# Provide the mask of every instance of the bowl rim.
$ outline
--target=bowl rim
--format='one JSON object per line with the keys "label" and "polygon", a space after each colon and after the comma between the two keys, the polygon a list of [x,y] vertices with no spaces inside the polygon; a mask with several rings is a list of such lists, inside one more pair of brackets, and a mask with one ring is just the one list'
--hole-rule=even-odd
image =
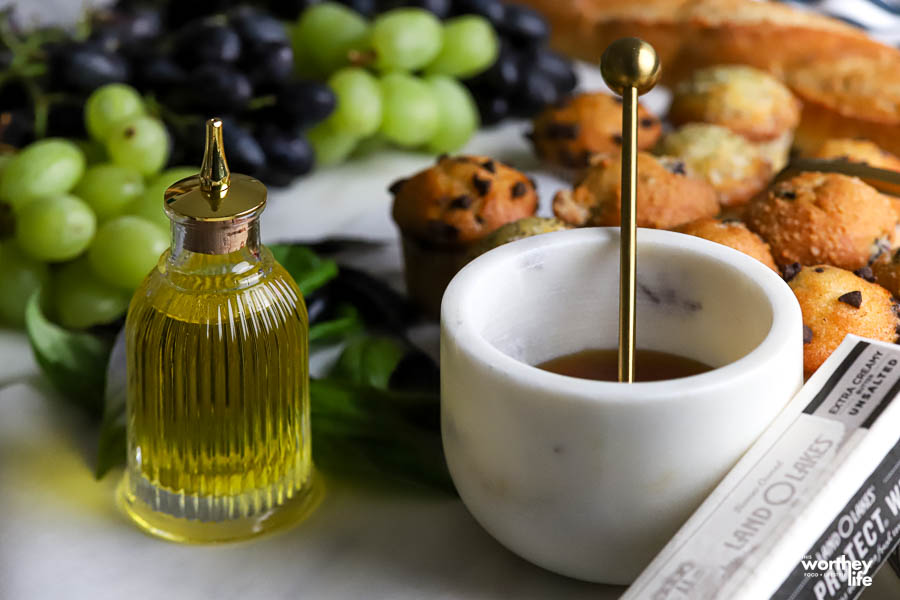
{"label": "bowl rim", "polygon": [[[701,374],[676,379],[628,384],[583,379],[549,372],[511,357],[486,339],[472,321],[460,314],[478,291],[475,287],[484,279],[484,272],[507,266],[515,258],[538,250],[572,245],[618,243],[619,227],[591,227],[542,234],[502,245],[476,258],[459,271],[447,287],[441,304],[441,346],[443,355],[445,342],[452,338],[456,347],[487,367],[496,378],[505,380],[515,386],[533,388],[567,397],[577,397],[596,402],[631,402],[652,403],[685,394],[701,394],[716,387],[763,377],[772,364],[781,362],[785,352],[796,351],[801,357],[796,363],[802,365],[802,316],[796,296],[780,275],[756,259],[729,247],[694,236],[670,231],[638,228],[637,244],[673,248],[697,254],[743,273],[768,299],[772,317],[770,328],[760,343],[744,356],[735,361]],[[446,374],[442,364],[442,377]]]}

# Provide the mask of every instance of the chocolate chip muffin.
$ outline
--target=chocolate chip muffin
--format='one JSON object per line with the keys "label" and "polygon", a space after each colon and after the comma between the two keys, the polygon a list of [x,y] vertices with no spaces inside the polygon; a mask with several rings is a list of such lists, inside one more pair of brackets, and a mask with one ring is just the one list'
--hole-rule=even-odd
{"label": "chocolate chip muffin", "polygon": [[[568,98],[558,105],[547,108],[534,119],[532,132],[528,135],[539,157],[571,177],[576,177],[580,171],[589,166],[591,157],[596,154],[617,152],[621,150],[622,140],[622,99],[600,92],[590,92]],[[651,149],[661,136],[662,129],[660,120],[639,104],[638,111],[638,150]]]}
{"label": "chocolate chip muffin", "polygon": [[851,270],[863,267],[890,247],[898,217],[889,199],[858,178],[835,173],[806,172],[776,184],[765,195],[752,203],[745,214],[748,226],[770,244],[776,264],[783,265],[799,262],[804,265],[827,264]]}
{"label": "chocolate chip muffin", "polygon": [[784,84],[768,73],[746,65],[718,65],[694,71],[689,78],[678,83],[673,90],[673,99],[668,118],[676,125],[698,122],[719,125],[727,128],[756,145],[762,154],[771,164],[773,170],[780,170],[786,164],[794,132],[800,120],[801,104]]}
{"label": "chocolate chip muffin", "polygon": [[474,245],[470,251],[469,258],[472,259],[499,246],[521,239],[547,233],[569,229],[569,225],[558,219],[534,216],[530,216],[505,224]]}
{"label": "chocolate chip muffin", "polygon": [[[719,209],[715,191],[707,182],[690,176],[683,162],[667,157],[657,157],[645,152],[639,152],[637,162],[637,226],[644,227],[670,229],[699,218],[715,216]],[[580,182],[571,190],[562,190],[556,193],[553,202],[553,211],[558,218],[567,223],[577,226],[616,226],[620,224],[621,214],[621,154],[612,154],[597,157]]]}
{"label": "chocolate chip muffin", "polygon": [[773,173],[772,167],[767,159],[762,156],[758,148],[739,135],[724,127],[710,124],[690,123],[663,137],[658,147],[658,152],[684,161],[691,172],[707,181],[715,190],[722,207],[741,207],[768,185]]}
{"label": "chocolate chip muffin", "polygon": [[534,183],[524,174],[496,160],[481,156],[441,156],[434,166],[391,185],[390,190],[394,197],[392,215],[402,235],[406,281],[409,294],[431,317],[439,317],[441,299],[445,288],[454,275],[465,263],[471,247],[500,226],[535,213],[538,201]]}
{"label": "chocolate chip muffin", "polygon": [[755,258],[773,270],[778,271],[774,261],[768,244],[758,235],[750,231],[744,223],[735,219],[703,218],[691,222],[676,228],[675,231],[699,237],[728,246]]}
{"label": "chocolate chip muffin", "polygon": [[882,149],[871,141],[861,139],[843,138],[832,138],[825,141],[810,157],[826,159],[844,159],[851,162],[864,163],[879,168],[900,171],[900,158]]}
{"label": "chocolate chip muffin", "polygon": [[802,267],[798,264],[786,269],[785,277],[797,297],[803,315],[804,366],[805,376],[810,376],[828,357],[849,333],[893,343],[897,337],[898,320],[891,294],[882,287],[846,270],[826,265],[819,265]]}

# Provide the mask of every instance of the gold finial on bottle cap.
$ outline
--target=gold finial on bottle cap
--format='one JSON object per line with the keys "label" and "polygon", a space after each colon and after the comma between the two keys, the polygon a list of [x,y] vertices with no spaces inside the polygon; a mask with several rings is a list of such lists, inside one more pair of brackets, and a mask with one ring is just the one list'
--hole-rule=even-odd
{"label": "gold finial on bottle cap", "polygon": [[601,59],[601,73],[608,86],[623,99],[622,126],[620,252],[619,344],[618,361],[618,378],[620,382],[631,383],[634,379],[634,363],[636,320],[635,298],[637,248],[636,243],[637,139],[637,98],[651,89],[659,79],[660,67],[658,56],[651,45],[637,38],[627,37],[615,41],[606,48]]}
{"label": "gold finial on bottle cap", "polygon": [[206,121],[206,148],[199,174],[176,182],[167,189],[165,195],[165,210],[170,219],[184,230],[183,244],[188,250],[206,254],[220,254],[232,252],[246,245],[251,222],[255,220],[265,207],[267,192],[266,187],[258,180],[249,176],[230,172],[224,150],[222,119],[213,118]]}
{"label": "gold finial on bottle cap", "polygon": [[220,198],[226,194],[230,181],[230,173],[223,145],[222,121],[218,118],[211,118],[206,121],[205,140],[205,151],[200,172],[200,184],[204,192],[210,194],[211,199],[215,197]]}
{"label": "gold finial on bottle cap", "polygon": [[624,96],[626,90],[630,87],[637,88],[637,95],[643,95],[655,86],[659,78],[661,69],[658,56],[654,48],[649,44],[638,38],[632,37],[625,37],[612,42],[606,49],[601,58],[601,73],[605,82],[616,94]]}

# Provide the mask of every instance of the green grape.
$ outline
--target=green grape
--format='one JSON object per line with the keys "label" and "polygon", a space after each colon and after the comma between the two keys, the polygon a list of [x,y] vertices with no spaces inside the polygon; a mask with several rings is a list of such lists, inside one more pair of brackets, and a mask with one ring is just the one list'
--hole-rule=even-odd
{"label": "green grape", "polygon": [[138,287],[144,278],[156,264],[160,256],[169,247],[169,236],[156,225],[140,217],[128,215],[115,218],[101,225],[88,251],[88,255],[93,272],[104,282],[122,289],[132,291]]}
{"label": "green grape", "polygon": [[19,247],[34,259],[46,262],[56,262],[70,260],[82,253],[90,244],[96,230],[96,218],[90,207],[79,198],[69,195],[59,195],[36,199],[29,203],[18,212],[16,220],[16,239]]}
{"label": "green grape", "polygon": [[372,25],[371,45],[376,54],[375,66],[381,71],[413,71],[425,66],[437,56],[442,46],[442,29],[440,21],[428,11],[418,8],[397,8],[386,12],[376,18]]}
{"label": "green grape", "polygon": [[353,50],[364,50],[367,43],[369,30],[366,20],[353,10],[334,2],[323,2],[309,7],[301,15],[296,28],[292,32],[292,40],[296,55],[314,64],[316,75],[325,76],[350,63],[347,55]]}
{"label": "green grape", "polygon": [[381,91],[377,79],[364,69],[356,67],[347,67],[337,72],[327,81],[337,98],[337,106],[328,119],[333,125],[334,129],[348,135],[358,137],[369,136],[377,131],[382,119],[382,106]]}
{"label": "green grape", "polygon": [[49,269],[47,265],[29,258],[10,241],[6,241],[0,248],[2,255],[0,262],[0,321],[15,326],[24,326],[24,315],[26,306],[32,295],[49,281]]}
{"label": "green grape", "polygon": [[479,127],[480,121],[477,106],[468,89],[453,78],[443,75],[430,75],[424,79],[431,88],[439,108],[438,128],[427,143],[428,150],[436,154],[456,151],[462,147]]}
{"label": "green grape", "polygon": [[0,200],[10,204],[15,211],[37,198],[63,194],[71,190],[80,179],[85,170],[85,157],[75,144],[64,139],[48,138],[30,144],[6,164],[0,176]]}
{"label": "green grape", "polygon": [[307,138],[313,148],[317,165],[325,166],[337,164],[344,161],[353,151],[358,141],[357,137],[350,135],[336,129],[329,119],[318,124],[307,132]]}
{"label": "green grape", "polygon": [[80,329],[114,321],[126,312],[130,299],[130,294],[100,281],[93,272],[86,256],[61,267],[54,276],[52,299],[57,320],[62,325],[69,328]]}
{"label": "green grape", "polygon": [[99,141],[91,139],[80,139],[78,140],[73,140],[85,156],[87,166],[109,161],[105,145]]}
{"label": "green grape", "polygon": [[102,86],[91,93],[85,104],[84,113],[86,129],[92,138],[99,141],[104,141],[118,123],[125,120],[130,120],[144,114],[145,110],[142,98],[135,89],[125,84],[117,83],[112,83]]}
{"label": "green grape", "polygon": [[164,195],[169,186],[182,179],[198,174],[199,168],[193,167],[171,167],[149,181],[142,195],[135,200],[128,212],[133,215],[141,217],[159,226],[168,234],[170,228],[170,221],[164,210]]}
{"label": "green grape", "polygon": [[440,109],[430,86],[419,78],[403,73],[391,73],[382,77],[380,81],[383,101],[383,116],[380,132],[391,142],[404,147],[412,147],[420,145],[431,139],[438,128],[438,120],[440,116]]}
{"label": "green grape", "polygon": [[107,163],[89,167],[73,192],[90,206],[100,222],[107,219],[124,213],[128,208],[144,191],[144,182],[140,173],[132,168]]}
{"label": "green grape", "polygon": [[158,172],[165,164],[168,158],[168,149],[169,143],[168,134],[164,125],[160,120],[150,117],[137,117],[119,123],[112,128],[106,140],[107,150],[113,163],[135,169],[145,176],[149,176]]}
{"label": "green grape", "polygon": [[426,73],[444,74],[459,78],[468,78],[480,73],[496,61],[499,49],[498,37],[489,21],[478,15],[465,15],[445,21],[443,31],[443,43],[439,53],[425,69]]}

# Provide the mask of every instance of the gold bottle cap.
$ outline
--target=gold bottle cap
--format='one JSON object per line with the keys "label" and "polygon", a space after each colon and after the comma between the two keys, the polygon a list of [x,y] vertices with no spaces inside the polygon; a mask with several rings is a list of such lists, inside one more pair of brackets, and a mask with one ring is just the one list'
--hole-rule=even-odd
{"label": "gold bottle cap", "polygon": [[165,193],[165,210],[170,219],[184,228],[184,248],[190,251],[207,254],[225,254],[238,250],[247,244],[251,224],[265,208],[267,193],[266,187],[257,179],[241,174],[231,174],[223,148],[221,119],[211,117],[206,124],[206,138],[205,151],[200,174],[180,180],[169,187]]}

